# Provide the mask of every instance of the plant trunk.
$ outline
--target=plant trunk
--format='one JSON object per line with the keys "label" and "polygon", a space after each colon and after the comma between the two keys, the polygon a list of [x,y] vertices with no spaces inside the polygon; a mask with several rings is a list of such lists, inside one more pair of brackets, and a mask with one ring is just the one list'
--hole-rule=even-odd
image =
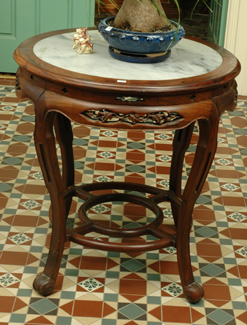
{"label": "plant trunk", "polygon": [[123,4],[122,4],[121,8],[115,18],[114,23],[114,27],[121,29],[127,29],[132,31],[141,32],[152,32],[158,29],[165,29],[163,28],[169,29],[170,25],[165,17],[161,15],[159,11],[155,8],[155,4],[164,15],[165,15],[163,8],[159,0],[142,0],[124,0]]}

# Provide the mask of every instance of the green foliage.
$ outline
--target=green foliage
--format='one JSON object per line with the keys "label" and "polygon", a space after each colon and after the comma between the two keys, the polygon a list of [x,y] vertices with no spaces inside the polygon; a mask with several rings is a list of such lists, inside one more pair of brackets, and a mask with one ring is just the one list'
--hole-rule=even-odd
{"label": "green foliage", "polygon": [[[120,8],[114,0],[108,0],[108,3],[105,2],[101,0],[95,0],[97,4],[98,9],[98,13],[100,13],[100,9],[101,5],[108,6],[112,5],[118,10],[120,10]],[[209,5],[207,4],[208,0],[195,0],[195,3],[191,13],[191,19],[197,6],[200,2],[203,2],[210,11],[213,12]],[[168,21],[169,22],[168,18],[163,14],[157,6],[154,0],[149,0],[151,1],[146,0],[146,1],[151,2],[150,5],[155,7],[163,17],[165,17]],[[179,25],[180,23],[180,7],[178,1],[179,0],[173,0],[177,7],[178,11],[178,16],[179,14],[178,20]],[[219,0],[213,0],[220,6],[222,5],[217,1]],[[141,4],[143,3],[139,0],[135,0],[139,3]]]}
{"label": "green foliage", "polygon": [[[213,11],[207,3],[207,0],[196,0],[196,1],[191,13],[191,19],[192,17],[194,12],[197,6],[200,2],[203,2],[210,11],[213,12]],[[220,6],[222,5],[217,1],[219,0],[213,0]],[[175,1],[177,0],[173,0]]]}

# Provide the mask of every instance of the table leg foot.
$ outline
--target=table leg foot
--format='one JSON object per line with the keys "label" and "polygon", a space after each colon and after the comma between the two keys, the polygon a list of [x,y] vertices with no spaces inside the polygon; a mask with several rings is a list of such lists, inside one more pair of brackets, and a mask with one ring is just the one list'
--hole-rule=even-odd
{"label": "table leg foot", "polygon": [[54,290],[55,282],[54,280],[50,279],[47,275],[43,274],[38,274],[36,278],[33,283],[33,287],[35,291],[37,291],[40,295],[45,296],[49,295]]}
{"label": "table leg foot", "polygon": [[203,298],[204,294],[204,293],[203,289],[201,285],[195,282],[189,285],[184,287],[184,293],[186,298],[189,302],[194,304],[201,300]]}

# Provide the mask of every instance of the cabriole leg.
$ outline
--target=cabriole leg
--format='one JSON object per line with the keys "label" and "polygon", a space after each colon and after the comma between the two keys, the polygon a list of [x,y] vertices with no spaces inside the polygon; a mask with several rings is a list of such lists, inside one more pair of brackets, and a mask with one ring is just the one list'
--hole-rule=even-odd
{"label": "cabriole leg", "polygon": [[200,134],[193,164],[189,177],[182,196],[182,203],[178,219],[177,228],[177,254],[180,276],[185,296],[189,302],[194,303],[198,302],[203,296],[203,289],[199,284],[195,282],[191,267],[189,243],[192,220],[192,213],[194,205],[200,193],[212,163],[217,145],[217,141],[218,119],[216,118],[213,120],[198,120]]}
{"label": "cabriole leg", "polygon": [[[74,166],[73,143],[73,135],[70,120],[61,114],[57,113],[54,120],[54,123],[56,135],[56,139],[58,142],[60,147],[62,160],[62,177],[64,185],[64,189],[67,190],[70,186],[74,185]],[[66,208],[66,216],[68,217],[69,212],[72,200],[72,197],[70,197],[65,200]]]}
{"label": "cabriole leg", "polygon": [[[170,189],[175,193],[177,197],[181,198],[181,187],[182,171],[185,153],[189,146],[191,139],[193,133],[194,123],[193,123],[183,129],[176,130],[173,142],[173,153],[171,166],[170,173]],[[178,221],[179,209],[172,202],[171,205],[174,220],[176,227]]]}
{"label": "cabriole leg", "polygon": [[43,273],[37,276],[33,284],[34,289],[40,294],[45,296],[49,294],[53,291],[60,266],[63,253],[66,234],[66,216],[67,218],[66,205],[63,194],[64,186],[64,182],[60,173],[56,150],[54,133],[53,132],[54,120],[57,114],[53,112],[47,113],[45,102],[45,97],[43,94],[36,104],[36,118],[34,138],[35,140],[36,149],[39,161],[44,177],[47,188],[50,194],[52,211],[52,221],[53,227],[49,252],[46,264]]}

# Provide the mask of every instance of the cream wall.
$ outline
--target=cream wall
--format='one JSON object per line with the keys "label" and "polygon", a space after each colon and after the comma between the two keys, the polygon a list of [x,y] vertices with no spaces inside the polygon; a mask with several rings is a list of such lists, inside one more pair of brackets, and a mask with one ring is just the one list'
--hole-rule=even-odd
{"label": "cream wall", "polygon": [[224,47],[234,54],[238,58],[240,62],[242,67],[240,75],[237,77],[238,87],[238,91],[239,95],[243,95],[247,96],[247,0],[229,0],[229,4],[227,21],[225,39]]}

